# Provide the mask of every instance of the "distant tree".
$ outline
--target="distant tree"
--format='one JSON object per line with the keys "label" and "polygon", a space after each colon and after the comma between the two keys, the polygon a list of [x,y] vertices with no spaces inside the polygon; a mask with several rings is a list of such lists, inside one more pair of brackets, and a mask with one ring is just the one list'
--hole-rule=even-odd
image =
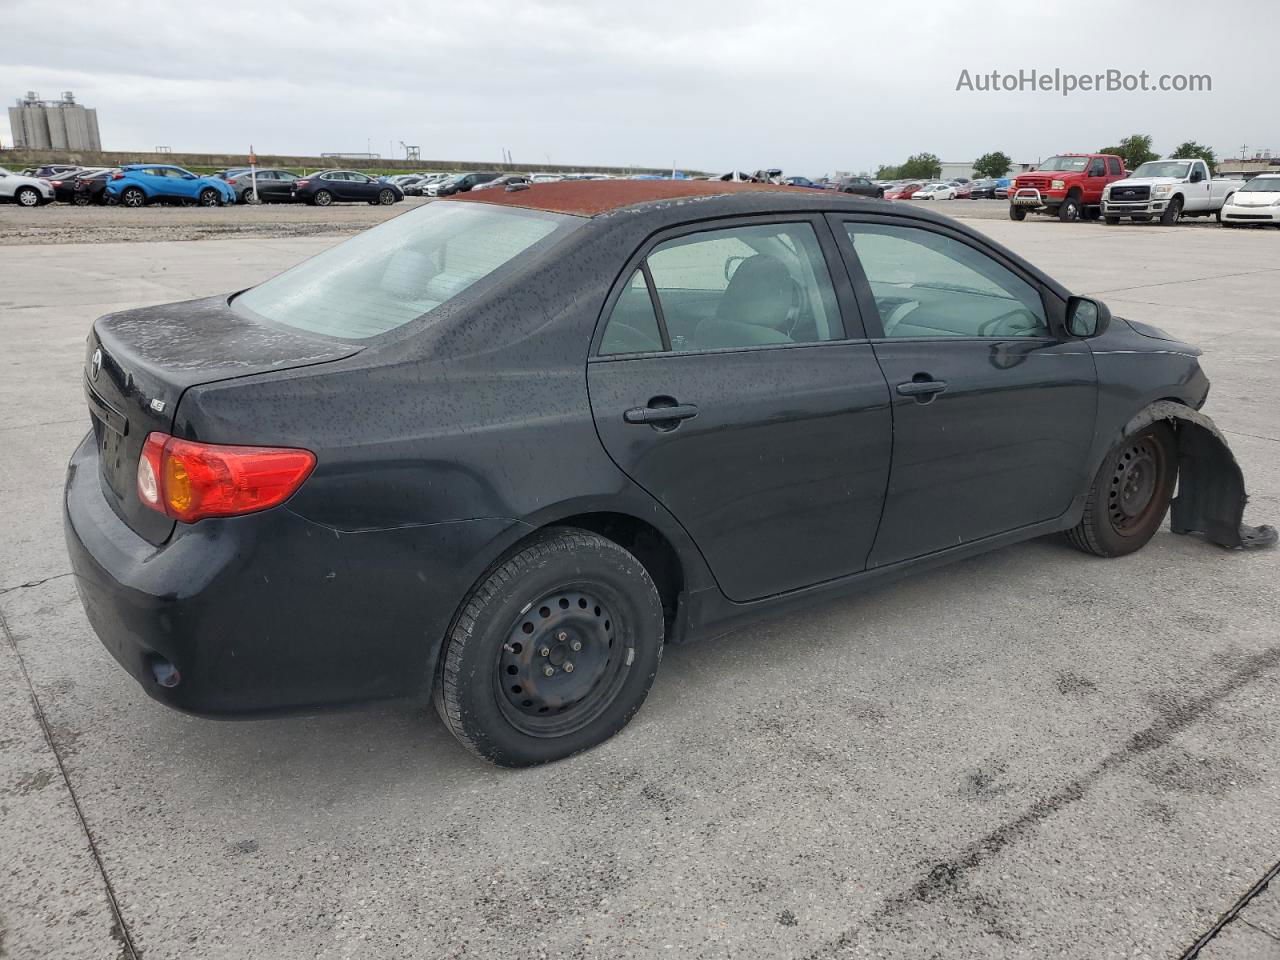
{"label": "distant tree", "polygon": [[1170,156],[1175,158],[1202,159],[1208,164],[1211,174],[1216,170],[1217,164],[1216,154],[1214,150],[1195,141],[1185,141],[1174,148]]}
{"label": "distant tree", "polygon": [[941,172],[941,162],[936,155],[929,153],[922,153],[911,156],[899,169],[899,177],[909,179],[931,179],[939,177]]}
{"label": "distant tree", "polygon": [[900,167],[889,165],[881,165],[876,168],[875,179],[891,180],[900,179]]}
{"label": "distant tree", "polygon": [[981,178],[1001,178],[1009,171],[1013,164],[1011,158],[1000,151],[985,153],[975,161],[973,167],[975,176]]}
{"label": "distant tree", "polygon": [[1160,155],[1152,151],[1152,138],[1148,135],[1134,134],[1123,139],[1118,146],[1102,148],[1097,152],[1105,154],[1113,154],[1121,156],[1127,169],[1134,170],[1143,163],[1153,160],[1160,159]]}

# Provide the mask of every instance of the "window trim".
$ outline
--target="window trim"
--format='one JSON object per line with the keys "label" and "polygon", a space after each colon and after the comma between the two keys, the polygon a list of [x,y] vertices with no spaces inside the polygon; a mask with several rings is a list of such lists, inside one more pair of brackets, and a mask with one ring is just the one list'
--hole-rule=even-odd
{"label": "window trim", "polygon": [[[987,343],[1014,340],[1021,342],[1062,342],[1076,339],[1065,332],[1065,302],[1035,277],[1001,252],[960,231],[943,224],[888,215],[841,213],[827,215],[864,315],[870,319],[867,325],[868,340],[873,343],[932,342],[942,343],[979,342]],[[963,244],[995,261],[1027,284],[1039,294],[1049,327],[1049,334],[1033,337],[985,336],[885,337],[882,321],[868,280],[844,225],[849,223],[923,230]]]}
{"label": "window trim", "polygon": [[[626,261],[612,285],[597,319],[589,347],[588,362],[612,362],[640,358],[687,356],[772,349],[786,349],[868,341],[867,332],[862,317],[862,306],[843,264],[843,255],[826,214],[822,212],[792,211],[780,213],[717,218],[674,225],[652,233]],[[716,232],[740,227],[782,225],[806,222],[813,229],[834,294],[842,336],[828,340],[789,343],[707,348],[677,351],[671,349],[665,317],[647,262],[649,254],[664,242],[693,234]],[[643,271],[664,345],[661,352],[599,354],[605,329],[617,301],[637,270]]]}

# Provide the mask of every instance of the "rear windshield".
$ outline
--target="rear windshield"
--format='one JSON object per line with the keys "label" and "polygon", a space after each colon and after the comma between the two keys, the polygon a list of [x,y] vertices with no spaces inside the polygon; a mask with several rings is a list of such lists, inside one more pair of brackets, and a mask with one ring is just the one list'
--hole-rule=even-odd
{"label": "rear windshield", "polygon": [[441,202],[398,216],[330,249],[234,298],[233,310],[310,332],[350,339],[365,339],[391,331],[428,313],[517,259],[550,245],[585,222],[582,218],[469,202]]}

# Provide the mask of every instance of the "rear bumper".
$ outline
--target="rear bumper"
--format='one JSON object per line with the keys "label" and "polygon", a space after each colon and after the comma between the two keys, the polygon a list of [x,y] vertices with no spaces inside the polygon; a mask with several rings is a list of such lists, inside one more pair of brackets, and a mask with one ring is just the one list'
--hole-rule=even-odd
{"label": "rear bumper", "polygon": [[[283,506],[251,516],[180,525],[170,541],[157,547],[140,538],[112,511],[101,490],[97,450],[91,433],[75,452],[69,465],[64,498],[64,529],[76,585],[88,619],[104,646],[151,697],[177,709],[204,715],[247,715],[393,697],[420,696],[429,690],[439,646],[463,594],[483,568],[489,547],[514,525],[506,520],[473,520],[346,534],[303,518]],[[180,678],[175,686],[162,686],[155,665],[171,665]]]}

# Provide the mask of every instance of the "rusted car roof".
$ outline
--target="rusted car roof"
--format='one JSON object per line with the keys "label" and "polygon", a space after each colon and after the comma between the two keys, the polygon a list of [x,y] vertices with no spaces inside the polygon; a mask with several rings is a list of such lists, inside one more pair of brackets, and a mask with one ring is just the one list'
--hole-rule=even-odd
{"label": "rusted car roof", "polygon": [[806,192],[801,188],[780,185],[689,180],[582,180],[534,184],[527,189],[509,192],[499,188],[468,192],[448,197],[447,201],[480,202],[521,207],[551,212],[591,217],[614,210],[648,202],[702,196],[720,196],[744,192],[774,191],[791,193]]}

